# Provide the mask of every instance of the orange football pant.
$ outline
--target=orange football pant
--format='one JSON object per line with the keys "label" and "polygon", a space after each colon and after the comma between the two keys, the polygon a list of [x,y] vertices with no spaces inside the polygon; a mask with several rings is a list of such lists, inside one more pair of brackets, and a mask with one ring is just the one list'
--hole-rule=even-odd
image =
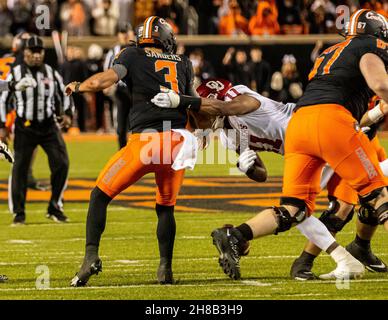
{"label": "orange football pant", "polygon": [[168,131],[157,133],[138,133],[130,135],[127,145],[115,154],[106,165],[100,174],[97,180],[97,187],[110,197],[113,198],[127,188],[133,184],[146,174],[151,173],[155,173],[156,189],[156,203],[161,205],[170,206],[175,205],[177,196],[183,181],[184,173],[184,169],[176,171],[170,168],[180,148],[184,138],[178,133]]}
{"label": "orange football pant", "polygon": [[388,185],[388,181],[381,171],[375,149],[365,134],[360,131],[356,121],[352,116],[350,112],[340,105],[332,104],[322,104],[301,108],[293,115],[286,131],[284,176],[283,181],[283,197],[297,198],[304,201],[310,214],[314,212],[316,195],[320,192],[320,179],[323,166],[328,163],[335,172],[351,186],[360,196],[364,196],[376,189]]}
{"label": "orange football pant", "polygon": [[[337,198],[338,199],[350,204],[356,205],[358,202],[358,195],[356,191],[344,180],[339,177],[335,172],[333,176],[329,181],[327,185],[328,194]],[[371,141],[377,155],[378,161],[381,162],[387,159],[385,149],[381,145],[377,136],[375,136]]]}

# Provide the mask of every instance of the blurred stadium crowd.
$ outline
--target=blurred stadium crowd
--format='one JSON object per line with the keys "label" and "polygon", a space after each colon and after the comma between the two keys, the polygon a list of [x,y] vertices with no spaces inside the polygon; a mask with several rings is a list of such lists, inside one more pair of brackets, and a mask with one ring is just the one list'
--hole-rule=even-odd
{"label": "blurred stadium crowd", "polygon": [[[10,36],[26,32],[33,33],[43,36],[51,36],[53,30],[67,31],[70,36],[116,36],[118,44],[123,45],[134,36],[130,25],[135,26],[151,15],[157,15],[166,19],[173,27],[178,34],[210,34],[237,35],[308,34],[337,33],[335,25],[336,13],[336,6],[344,4],[348,6],[352,12],[361,7],[373,9],[386,16],[388,15],[388,0],[215,0],[0,0],[0,36]],[[286,52],[282,53],[281,63],[276,67],[267,62],[261,48],[257,47],[244,48],[236,47],[227,48],[222,60],[223,74],[219,74],[214,65],[214,57],[207,57],[201,48],[178,46],[178,53],[186,53],[192,62],[197,83],[212,77],[225,77],[233,83],[243,84],[263,95],[282,102],[295,102],[302,95],[304,80],[299,71],[297,65],[304,64],[310,66],[324,46],[319,40],[311,54],[311,61],[297,61],[300,57]],[[109,90],[103,93],[75,95],[76,117],[73,124],[82,132],[87,131],[112,132],[117,124],[115,94],[114,90]],[[101,47],[97,39],[88,49],[72,46],[67,49],[65,61],[58,64],[66,84],[73,81],[82,81],[93,74],[103,70],[106,54],[106,48]],[[35,13],[36,6],[44,4],[50,8],[50,29],[37,30],[35,22],[37,17]]]}
{"label": "blurred stadium crowd", "polygon": [[[27,31],[36,33],[40,35],[50,35],[52,30],[67,30],[71,36],[82,36],[89,35],[104,36],[115,35],[118,26],[122,23],[130,21],[132,25],[140,24],[147,16],[156,15],[162,17],[169,21],[178,34],[222,34],[231,35],[242,34],[255,35],[335,33],[336,5],[348,5],[352,12],[361,7],[372,9],[384,15],[388,14],[388,0],[382,0],[0,0],[0,36]],[[34,22],[36,18],[35,7],[42,4],[48,6],[50,10],[50,29],[37,30]]]}

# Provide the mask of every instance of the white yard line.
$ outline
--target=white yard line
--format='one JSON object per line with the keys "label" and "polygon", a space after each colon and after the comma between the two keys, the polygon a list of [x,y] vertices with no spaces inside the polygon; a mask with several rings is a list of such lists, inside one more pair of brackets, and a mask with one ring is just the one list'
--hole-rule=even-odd
{"label": "white yard line", "polygon": [[[161,288],[160,284],[140,284],[138,285],[129,285],[107,286],[90,286],[77,288],[67,287],[56,287],[44,289],[37,289],[33,287],[27,288],[1,288],[0,284],[0,292],[27,291],[51,291],[74,290],[74,292],[84,290],[107,290],[116,289],[120,290],[124,289],[145,288]],[[175,289],[187,287],[204,287],[208,288],[215,287],[219,288],[219,291],[222,291],[222,287],[228,288],[229,287],[238,287],[242,284],[248,286],[257,287],[257,281],[250,281],[251,285],[248,281],[226,283],[222,284],[218,283],[198,284],[178,284],[170,287]],[[273,282],[269,285],[273,286],[275,285],[290,284],[291,282],[294,284],[302,283],[303,284],[333,284],[337,281],[325,281],[321,280],[301,282],[295,281],[289,280],[291,281],[283,281]],[[351,280],[350,285],[353,283],[375,283],[388,282],[388,279],[361,279],[359,280]],[[297,294],[283,295],[284,296],[295,296],[302,297],[307,296],[325,296],[330,294],[322,293],[308,293],[304,294]],[[210,280],[222,280],[224,279],[218,278],[211,278]],[[203,281],[207,281],[204,278]],[[168,288],[169,286],[163,287]],[[280,292],[279,295],[282,295]]]}

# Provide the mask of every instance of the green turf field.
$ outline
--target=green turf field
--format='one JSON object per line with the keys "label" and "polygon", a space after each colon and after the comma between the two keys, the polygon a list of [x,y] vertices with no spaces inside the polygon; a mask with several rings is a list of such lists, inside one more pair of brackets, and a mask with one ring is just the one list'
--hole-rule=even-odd
{"label": "green turf field", "polygon": [[[238,225],[253,214],[244,212],[210,213],[176,212],[177,236],[175,248],[174,273],[179,283],[174,286],[161,286],[156,284],[155,275],[158,264],[158,252],[156,238],[156,217],[153,210],[130,208],[116,204],[109,206],[107,227],[103,237],[100,251],[103,262],[103,273],[91,279],[87,288],[70,288],[69,282],[82,261],[83,253],[87,203],[67,203],[65,209],[72,222],[61,226],[44,218],[46,203],[35,203],[27,206],[27,226],[10,227],[11,217],[4,202],[0,206],[0,274],[8,275],[9,281],[0,284],[0,299],[386,299],[388,295],[388,275],[366,273],[364,279],[347,283],[317,281],[302,283],[289,279],[289,269],[293,260],[300,252],[305,240],[296,230],[254,241],[250,255],[241,261],[243,281],[232,281],[226,278],[218,266],[215,248],[211,244],[210,231],[226,222]],[[116,148],[116,142],[69,142],[68,146],[71,160],[70,178],[94,178]],[[229,165],[201,165],[189,176],[226,176],[229,171]],[[388,236],[380,227],[373,243],[373,249],[382,258],[388,261]],[[267,154],[263,157],[271,175],[278,176],[282,171],[282,159],[275,155]],[[48,179],[47,160],[40,151],[34,170],[37,178]],[[319,274],[333,270],[334,264],[326,254],[317,259],[314,271]],[[355,227],[352,221],[338,237],[340,243],[345,245],[353,239]],[[49,289],[37,289],[36,285],[42,284],[41,277],[46,265],[50,274]],[[0,165],[0,179],[7,179],[9,166],[3,161]]]}

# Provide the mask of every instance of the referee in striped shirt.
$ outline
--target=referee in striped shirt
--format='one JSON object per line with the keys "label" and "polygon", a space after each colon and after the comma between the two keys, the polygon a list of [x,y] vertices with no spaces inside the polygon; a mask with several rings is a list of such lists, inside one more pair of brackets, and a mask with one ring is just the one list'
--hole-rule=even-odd
{"label": "referee in striped shirt", "polygon": [[43,62],[45,53],[42,39],[33,35],[26,43],[24,51],[24,61],[20,64],[14,66],[7,79],[9,81],[18,81],[23,77],[33,77],[37,84],[35,88],[28,88],[24,92],[17,91],[13,93],[9,92],[3,92],[0,98],[0,128],[5,126],[6,115],[9,110],[15,108],[17,115],[15,122],[14,152],[15,160],[12,171],[9,188],[10,192],[9,197],[10,210],[14,215],[14,224],[25,224],[25,204],[27,188],[27,181],[28,171],[34,149],[40,145],[47,154],[51,173],[51,180],[52,192],[47,211],[47,217],[57,222],[66,222],[67,218],[63,212],[62,196],[66,185],[69,163],[66,147],[59,127],[70,127],[73,110],[72,102],[64,93],[64,86],[62,78],[56,70]]}
{"label": "referee in striped shirt", "polygon": [[[131,103],[131,98],[127,88],[125,84],[120,80],[119,83],[109,90],[107,90],[113,97],[113,101],[117,108],[117,113],[116,117],[117,121],[117,130],[119,149],[123,148],[127,143],[127,138],[129,127],[129,110]],[[122,50],[131,45],[131,41],[135,39],[134,33],[130,22],[119,26],[117,36],[118,40],[118,44],[109,50],[105,58],[104,65],[104,71],[108,70],[113,66],[113,62],[115,58]]]}

